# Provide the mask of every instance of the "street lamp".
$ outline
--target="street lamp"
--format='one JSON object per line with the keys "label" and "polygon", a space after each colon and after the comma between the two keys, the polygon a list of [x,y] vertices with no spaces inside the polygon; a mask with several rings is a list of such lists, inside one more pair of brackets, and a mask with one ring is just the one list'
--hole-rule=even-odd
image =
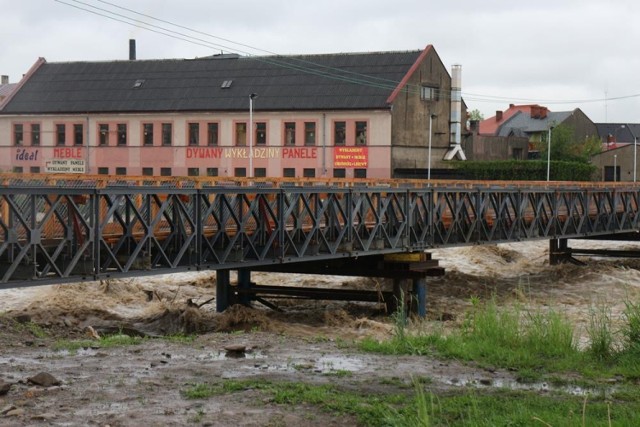
{"label": "street lamp", "polygon": [[252,178],[253,176],[253,101],[258,95],[255,93],[251,93],[249,96],[249,130],[248,128],[249,136],[249,177]]}
{"label": "street lamp", "polygon": [[432,179],[431,178],[431,157],[432,137],[432,123],[433,119],[437,118],[437,115],[433,114],[432,113],[429,117],[429,130],[428,151],[428,180]]}
{"label": "street lamp", "polygon": [[617,155],[614,154],[614,166],[613,170],[614,174],[614,182],[617,182]]}
{"label": "street lamp", "polygon": [[551,142],[551,132],[553,128],[553,126],[549,126],[548,133],[548,137],[547,162],[547,182],[551,181],[550,180],[550,162]]}
{"label": "street lamp", "polygon": [[637,180],[637,137],[634,136],[634,151],[633,170],[633,182],[635,183]]}

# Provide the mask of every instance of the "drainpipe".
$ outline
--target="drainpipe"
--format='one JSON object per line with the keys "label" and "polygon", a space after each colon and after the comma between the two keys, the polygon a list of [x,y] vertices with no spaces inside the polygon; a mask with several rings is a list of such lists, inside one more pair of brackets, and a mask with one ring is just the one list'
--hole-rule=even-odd
{"label": "drainpipe", "polygon": [[86,163],[85,174],[90,174],[90,122],[90,118],[88,114],[86,117],[86,139],[87,143],[86,148]]}
{"label": "drainpipe", "polygon": [[322,113],[322,126],[323,130],[322,143],[322,174],[325,178],[327,173],[326,162],[326,113]]}

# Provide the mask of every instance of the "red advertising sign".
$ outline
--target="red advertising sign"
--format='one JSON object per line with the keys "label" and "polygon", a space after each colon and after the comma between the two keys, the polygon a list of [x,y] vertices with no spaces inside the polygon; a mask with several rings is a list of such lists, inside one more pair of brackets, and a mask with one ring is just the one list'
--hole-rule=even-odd
{"label": "red advertising sign", "polygon": [[368,147],[334,147],[334,168],[368,168]]}

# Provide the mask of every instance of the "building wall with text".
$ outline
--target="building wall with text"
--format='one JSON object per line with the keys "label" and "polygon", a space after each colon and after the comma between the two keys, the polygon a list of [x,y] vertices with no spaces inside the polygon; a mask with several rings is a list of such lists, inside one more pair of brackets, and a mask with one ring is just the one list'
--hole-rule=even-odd
{"label": "building wall with text", "polygon": [[248,131],[249,113],[149,114],[124,114],[77,116],[0,116],[0,171],[24,173],[81,173],[114,175],[217,176],[225,177],[248,176],[251,163],[254,176],[337,177],[391,178],[391,113],[387,111],[338,111],[294,113],[278,112],[262,113],[258,109],[254,111],[252,139]]}

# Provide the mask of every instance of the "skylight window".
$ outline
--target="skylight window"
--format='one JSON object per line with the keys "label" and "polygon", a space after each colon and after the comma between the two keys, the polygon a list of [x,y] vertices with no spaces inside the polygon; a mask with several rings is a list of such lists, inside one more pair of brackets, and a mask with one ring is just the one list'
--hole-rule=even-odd
{"label": "skylight window", "polygon": [[226,80],[222,82],[221,87],[223,89],[231,87],[233,80]]}
{"label": "skylight window", "polygon": [[142,87],[145,82],[145,80],[143,79],[139,79],[137,80],[136,80],[133,86],[134,90],[135,89]]}

